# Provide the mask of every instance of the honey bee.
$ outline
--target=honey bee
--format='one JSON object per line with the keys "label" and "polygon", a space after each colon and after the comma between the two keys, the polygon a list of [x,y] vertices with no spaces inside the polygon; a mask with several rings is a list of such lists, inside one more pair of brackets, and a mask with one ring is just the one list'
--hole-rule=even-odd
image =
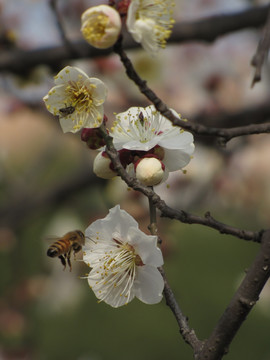
{"label": "honey bee", "polygon": [[65,117],[71,114],[75,111],[75,107],[73,106],[67,106],[65,107],[64,107],[60,109],[59,110],[60,114],[64,117]]}
{"label": "honey bee", "polygon": [[64,271],[66,267],[66,263],[70,266],[70,272],[72,268],[71,263],[70,256],[71,258],[71,254],[72,250],[74,254],[74,259],[76,254],[76,253],[80,251],[85,242],[85,237],[84,233],[79,230],[74,230],[76,231],[71,231],[67,233],[63,236],[58,238],[57,239],[48,249],[46,254],[50,257],[58,257],[61,261],[61,262],[64,267]]}

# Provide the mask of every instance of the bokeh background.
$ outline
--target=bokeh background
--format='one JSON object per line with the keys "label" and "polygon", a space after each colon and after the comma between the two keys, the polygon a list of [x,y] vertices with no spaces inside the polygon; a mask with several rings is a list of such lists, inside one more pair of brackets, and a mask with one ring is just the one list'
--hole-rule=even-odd
{"label": "bokeh background", "polygon": [[[80,259],[73,263],[73,272],[64,271],[59,260],[46,257],[49,235],[56,236],[77,228],[83,230],[94,220],[105,216],[110,208],[118,203],[138,221],[141,229],[147,232],[148,219],[146,198],[130,190],[119,178],[108,181],[96,178],[92,171],[92,162],[96,154],[82,143],[79,134],[63,134],[57,120],[46,111],[42,98],[53,85],[53,77],[61,68],[51,68],[41,65],[19,76],[2,70],[0,79],[0,360],[115,360],[131,360],[192,359],[192,351],[180,337],[175,319],[164,301],[152,307],[135,300],[127,306],[117,309],[98,303],[83,277],[89,270]],[[127,52],[138,72],[167,104],[189,119],[202,114],[210,116],[226,112],[230,114],[252,106],[259,106],[269,102],[269,62],[264,68],[262,81],[251,89],[250,85],[254,70],[250,65],[251,56],[255,53],[260,34],[260,29],[242,31],[225,36],[208,45],[194,42],[180,45],[170,45],[154,59],[138,48]],[[218,148],[211,139],[196,138],[196,150],[185,174],[179,172],[172,174],[167,183],[155,188],[169,206],[202,215],[209,210],[216,219],[244,229],[257,230],[269,227],[270,209],[270,144],[268,135],[255,135],[230,141],[226,148]],[[208,337],[258,251],[258,245],[220,234],[216,231],[196,225],[188,225],[163,218],[158,221],[167,276],[183,311],[201,340]],[[0,5],[0,55],[15,49],[30,50],[62,45],[55,15],[48,0],[1,0]],[[121,112],[132,106],[147,106],[148,102],[128,79],[117,56],[101,56],[97,58],[65,62],[61,65],[75,65],[105,82],[110,90],[104,111],[112,122],[114,112]],[[260,300],[234,339],[226,360],[270,360],[270,287],[266,286]],[[216,13],[240,10],[264,2],[239,0],[181,0],[176,2],[176,21],[191,20]],[[72,41],[80,39],[80,15],[88,7],[103,2],[82,0],[58,0],[57,6],[67,37]]]}

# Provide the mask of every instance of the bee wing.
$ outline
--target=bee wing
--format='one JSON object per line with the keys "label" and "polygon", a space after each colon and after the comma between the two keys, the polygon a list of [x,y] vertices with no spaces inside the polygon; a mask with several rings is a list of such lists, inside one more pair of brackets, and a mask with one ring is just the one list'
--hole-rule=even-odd
{"label": "bee wing", "polygon": [[44,240],[47,241],[51,242],[55,242],[61,239],[62,238],[58,236],[48,235],[50,236],[46,236]]}

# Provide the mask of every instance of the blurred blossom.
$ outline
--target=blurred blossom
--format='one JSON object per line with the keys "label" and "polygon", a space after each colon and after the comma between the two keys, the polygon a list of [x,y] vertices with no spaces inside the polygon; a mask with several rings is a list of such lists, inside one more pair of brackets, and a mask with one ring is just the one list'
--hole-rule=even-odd
{"label": "blurred blossom", "polygon": [[91,269],[87,278],[90,286],[99,300],[105,302],[113,307],[119,307],[128,303],[135,297],[147,304],[154,304],[160,302],[164,285],[163,279],[157,268],[163,264],[162,254],[160,250],[157,246],[157,237],[144,234],[138,227],[138,223],[125,211],[120,209],[119,204],[111,209],[108,215],[103,219],[93,222],[85,231],[86,239],[86,243],[83,249],[84,253],[83,260]]}
{"label": "blurred blossom", "polygon": [[105,49],[114,45],[120,33],[121,29],[121,19],[119,13],[115,9],[110,6],[106,5],[98,5],[100,6],[95,6],[88,9],[82,14],[81,20],[82,24],[81,29],[83,36],[88,43],[96,48]]}
{"label": "blurred blossom", "polygon": [[157,55],[159,48],[165,48],[167,39],[170,37],[172,28],[174,21],[172,17],[173,13],[174,1],[170,0],[132,0],[128,8],[127,22],[126,22],[128,30],[131,34],[136,42],[140,43],[144,49],[152,55]]}
{"label": "blurred blossom", "polygon": [[67,66],[58,73],[55,77],[55,85],[43,99],[45,102],[47,109],[54,115],[58,115],[63,132],[70,132],[75,133],[83,128],[95,128],[100,126],[103,120],[104,113],[103,106],[107,96],[107,89],[104,83],[100,80],[96,78],[90,78],[81,70],[75,67]]}

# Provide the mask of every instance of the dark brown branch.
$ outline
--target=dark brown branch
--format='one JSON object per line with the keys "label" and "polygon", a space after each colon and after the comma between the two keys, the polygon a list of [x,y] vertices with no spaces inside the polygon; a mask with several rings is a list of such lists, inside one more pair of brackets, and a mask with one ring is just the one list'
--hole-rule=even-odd
{"label": "dark brown branch", "polygon": [[197,20],[185,22],[180,22],[174,25],[172,35],[168,42],[175,42],[177,43],[191,41],[195,41],[212,42],[219,37],[229,33],[249,28],[257,28],[265,23],[267,16],[267,10],[269,9],[269,5],[264,5],[250,8],[232,13],[225,13],[214,15]]}
{"label": "dark brown branch", "polygon": [[159,268],[160,273],[163,277],[165,285],[164,284],[164,289],[163,293],[167,304],[169,306],[175,317],[179,327],[179,330],[185,342],[191,346],[194,352],[195,358],[199,352],[201,348],[203,343],[198,339],[193,329],[190,328],[188,324],[188,320],[186,316],[182,312],[178,304],[175,300],[175,297],[172,290],[169,285],[163,268]]}
{"label": "dark brown branch", "polygon": [[107,144],[106,151],[112,162],[116,171],[127,184],[129,186],[135,190],[139,191],[149,198],[152,202],[161,212],[161,216],[162,216],[178,220],[184,223],[193,224],[200,224],[217,230],[223,234],[229,234],[248,241],[260,242],[261,237],[261,233],[236,228],[220,222],[216,220],[208,213],[203,217],[191,214],[182,210],[176,210],[169,207],[152,189],[141,184],[138,180],[127,173],[119,160],[118,153],[114,147],[112,142],[112,138],[107,134],[106,129],[100,128],[101,133]]}
{"label": "dark brown branch", "polygon": [[260,81],[261,79],[261,72],[264,61],[269,51],[270,45],[270,12],[268,8],[268,15],[266,23],[262,33],[262,36],[260,40],[255,54],[252,59],[251,63],[255,68],[255,73],[252,82],[251,87],[253,87],[255,83]]}
{"label": "dark brown branch", "polygon": [[198,360],[217,360],[222,359],[223,355],[228,351],[228,347],[242,324],[253,307],[256,303],[262,290],[270,275],[270,230],[268,230],[263,233],[261,247],[254,261],[237,291],[233,297],[229,305],[223,314],[213,332],[209,338],[205,343],[203,349],[198,358]]}
{"label": "dark brown branch", "polygon": [[214,136],[219,138],[219,142],[223,145],[230,140],[235,137],[246,135],[264,133],[270,133],[270,123],[261,124],[257,125],[252,124],[247,126],[243,126],[234,128],[224,128],[208,127],[199,123],[193,123],[184,119],[180,119],[175,116],[161,99],[148,87],[147,82],[141,79],[135,70],[131,62],[123,49],[122,45],[122,41],[121,36],[116,44],[115,43],[114,50],[119,56],[126,70],[127,75],[138,87],[141,92],[154,104],[156,108],[161,114],[167,118],[172,121],[173,125],[175,125],[190,131],[191,132],[198,135],[210,136]]}
{"label": "dark brown branch", "polygon": [[[196,41],[202,41],[209,42],[214,40],[218,37],[236,31],[248,28],[256,28],[264,24],[266,20],[268,6],[262,6],[254,7],[230,14],[215,15],[198,20],[186,22],[182,22],[175,24],[172,35],[168,42],[171,43],[176,43]],[[74,59],[93,58],[100,56],[106,56],[112,53],[112,48],[104,50],[95,49],[83,40],[71,43],[74,51],[70,51],[70,48],[64,45],[47,48],[24,51],[22,50],[17,50],[1,53],[0,64],[0,72],[12,72],[23,75],[28,71],[39,65],[47,65],[55,70],[60,70],[63,62]],[[134,42],[130,36],[125,36],[124,47],[126,49],[138,48],[140,45]]]}

